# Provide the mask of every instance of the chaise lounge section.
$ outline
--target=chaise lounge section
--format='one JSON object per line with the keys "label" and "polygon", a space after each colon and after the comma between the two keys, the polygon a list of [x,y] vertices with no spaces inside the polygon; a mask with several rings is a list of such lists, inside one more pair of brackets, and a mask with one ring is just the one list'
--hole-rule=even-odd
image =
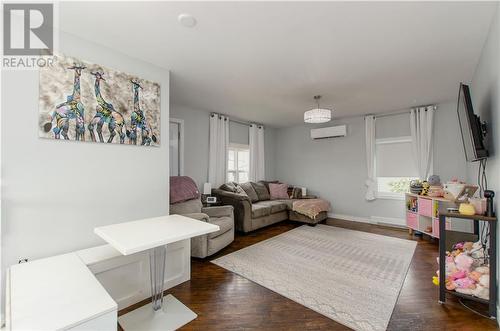
{"label": "chaise lounge section", "polygon": [[229,183],[223,184],[220,188],[212,190],[212,194],[216,196],[223,205],[232,205],[234,209],[235,226],[237,231],[247,233],[263,227],[283,221],[288,219],[314,225],[322,221],[327,218],[327,212],[323,211],[313,218],[298,213],[292,210],[294,199],[287,199],[271,200],[268,187],[270,182],[261,181],[257,183],[251,182],[241,184],[233,183]]}

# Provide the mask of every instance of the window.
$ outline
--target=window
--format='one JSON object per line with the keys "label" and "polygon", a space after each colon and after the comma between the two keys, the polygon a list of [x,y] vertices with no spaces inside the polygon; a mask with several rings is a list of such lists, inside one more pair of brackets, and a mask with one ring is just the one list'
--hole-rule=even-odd
{"label": "window", "polygon": [[379,198],[400,199],[404,199],[404,193],[409,191],[409,185],[411,180],[418,178],[418,174],[413,159],[411,149],[411,137],[404,136],[402,137],[376,139],[376,148],[375,167],[377,179],[377,189]]}
{"label": "window", "polygon": [[250,179],[248,178],[249,172],[249,145],[230,144],[228,151],[227,181],[232,181],[240,183],[246,182]]}

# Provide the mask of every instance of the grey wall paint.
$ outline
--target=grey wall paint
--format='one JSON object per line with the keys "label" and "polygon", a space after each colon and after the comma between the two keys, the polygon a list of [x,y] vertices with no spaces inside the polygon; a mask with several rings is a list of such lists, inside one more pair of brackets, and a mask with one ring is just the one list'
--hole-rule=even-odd
{"label": "grey wall paint", "polygon": [[[488,149],[490,153],[487,163],[488,189],[495,191],[495,208],[497,216],[500,215],[500,126],[500,86],[499,82],[500,68],[499,62],[500,56],[500,9],[498,4],[496,14],[491,27],[490,32],[474,74],[471,86],[471,93],[474,110],[483,120],[487,121],[489,133],[487,139]],[[478,167],[477,163],[468,163],[467,171],[469,182],[476,183],[476,179]],[[497,230],[497,238],[500,238],[500,227]],[[497,259],[497,266],[499,265],[500,259]],[[500,296],[500,288],[498,293]]]}
{"label": "grey wall paint", "polygon": [[[310,137],[310,130],[313,126],[305,125],[289,128],[277,129],[275,133],[275,174],[278,179],[291,184],[302,186],[306,186],[311,193],[316,194],[330,201],[334,213],[364,218],[374,216],[399,219],[404,218],[404,201],[396,200],[378,199],[369,203],[364,199],[366,172],[364,118],[357,117],[338,120],[323,126],[347,124],[347,137],[319,140],[313,141]],[[465,167],[459,165],[464,163],[459,139],[458,126],[454,106],[452,102],[440,105],[436,113],[435,128],[436,145],[434,173],[441,175],[442,180],[447,180],[453,177],[465,178]],[[405,114],[396,116],[384,117],[377,120],[377,134],[379,138],[391,136],[409,135],[409,115]]]}
{"label": "grey wall paint", "polygon": [[[60,38],[60,52],[161,83],[161,146],[148,148],[124,145],[58,141],[38,138],[38,86],[39,76],[38,71],[2,71],[2,120],[1,124],[2,178],[2,275],[8,265],[15,264],[21,258],[35,259],[64,253],[105,243],[93,232],[94,227],[103,225],[168,214],[169,189],[168,134],[169,102],[169,71],[143,62],[94,43],[61,33]],[[22,130],[11,123],[22,123]]]}
{"label": "grey wall paint", "polygon": [[[209,140],[209,119],[210,113],[206,111],[194,109],[179,105],[171,105],[170,110],[170,115],[172,118],[183,119],[185,128],[184,137],[185,141],[184,156],[184,174],[193,178],[201,189],[208,178],[208,162]],[[274,133],[275,129],[265,127],[265,147],[266,169],[266,178],[270,179],[274,178]],[[248,126],[230,121],[230,143],[249,144]]]}
{"label": "grey wall paint", "polygon": [[208,180],[208,175],[209,133],[209,113],[205,111],[201,111],[181,106],[171,105],[170,110],[170,117],[184,120],[184,175],[192,177],[198,185],[201,190],[204,183]]}

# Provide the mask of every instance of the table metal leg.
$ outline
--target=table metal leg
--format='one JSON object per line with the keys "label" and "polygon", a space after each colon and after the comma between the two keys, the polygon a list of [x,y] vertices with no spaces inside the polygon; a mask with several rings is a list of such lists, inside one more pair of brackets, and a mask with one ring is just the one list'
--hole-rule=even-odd
{"label": "table metal leg", "polygon": [[149,251],[150,265],[150,280],[151,286],[152,308],[148,305],[143,306],[119,317],[119,325],[126,331],[160,331],[175,330],[195,319],[197,315],[173,296],[170,294],[163,296],[166,264],[166,246],[160,246]]}
{"label": "table metal leg", "polygon": [[154,311],[162,310],[163,298],[164,284],[164,280],[166,260],[166,246],[160,246],[150,250],[149,254],[150,262],[150,280],[151,284],[152,306]]}

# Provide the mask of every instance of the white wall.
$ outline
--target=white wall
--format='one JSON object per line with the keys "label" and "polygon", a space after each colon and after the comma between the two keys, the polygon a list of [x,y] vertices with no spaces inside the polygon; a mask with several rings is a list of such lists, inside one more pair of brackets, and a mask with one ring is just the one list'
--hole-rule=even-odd
{"label": "white wall", "polygon": [[[322,126],[329,126],[343,124],[347,124],[347,137],[311,141],[310,134],[310,129],[318,126],[303,125],[290,128],[276,129],[275,134],[275,173],[277,178],[287,183],[307,187],[308,191],[330,201],[332,205],[332,213],[339,215],[345,215],[366,220],[373,216],[385,218],[388,223],[404,217],[404,203],[400,200],[379,199],[369,202],[364,199],[366,174],[364,118],[360,117],[356,117],[337,120]],[[453,177],[465,178],[465,162],[461,145],[457,118],[454,102],[440,104],[436,114],[435,124],[435,160],[434,173],[440,175],[443,182]],[[409,126],[409,114],[398,115],[377,119],[377,137],[400,136],[410,135]]]}
{"label": "white wall", "polygon": [[[193,178],[201,190],[203,184],[208,180],[208,163],[209,141],[209,120],[210,112],[191,108],[179,105],[171,105],[170,112],[170,117],[184,120],[184,137],[185,141],[184,148],[184,174]],[[275,129],[271,128],[265,127],[265,147],[266,169],[266,179],[274,179],[274,135]],[[248,126],[230,121],[230,135],[229,139],[230,143],[249,144]]]}
{"label": "white wall", "polygon": [[161,147],[151,148],[123,145],[58,141],[38,138],[38,71],[2,71],[2,121],[1,125],[2,161],[2,275],[5,271],[5,267],[15,263],[21,258],[35,259],[76,250],[104,243],[92,232],[96,226],[167,214],[169,197],[168,129],[169,107],[169,70],[154,66],[99,45],[62,33],[60,39],[61,52],[78,58],[143,77],[161,83]]}
{"label": "white wall", "polygon": [[[474,74],[471,85],[471,94],[474,110],[483,120],[487,121],[488,125],[487,147],[490,154],[487,163],[488,189],[495,191],[495,208],[497,216],[500,216],[500,125],[500,86],[499,82],[500,68],[499,62],[500,56],[500,10],[498,5],[495,18],[490,29],[490,32]],[[473,183],[477,182],[477,163],[468,163],[467,173],[469,182]],[[497,230],[497,238],[500,238],[500,227]],[[497,260],[497,267],[499,266],[500,260]],[[497,241],[497,249],[500,247]]]}

